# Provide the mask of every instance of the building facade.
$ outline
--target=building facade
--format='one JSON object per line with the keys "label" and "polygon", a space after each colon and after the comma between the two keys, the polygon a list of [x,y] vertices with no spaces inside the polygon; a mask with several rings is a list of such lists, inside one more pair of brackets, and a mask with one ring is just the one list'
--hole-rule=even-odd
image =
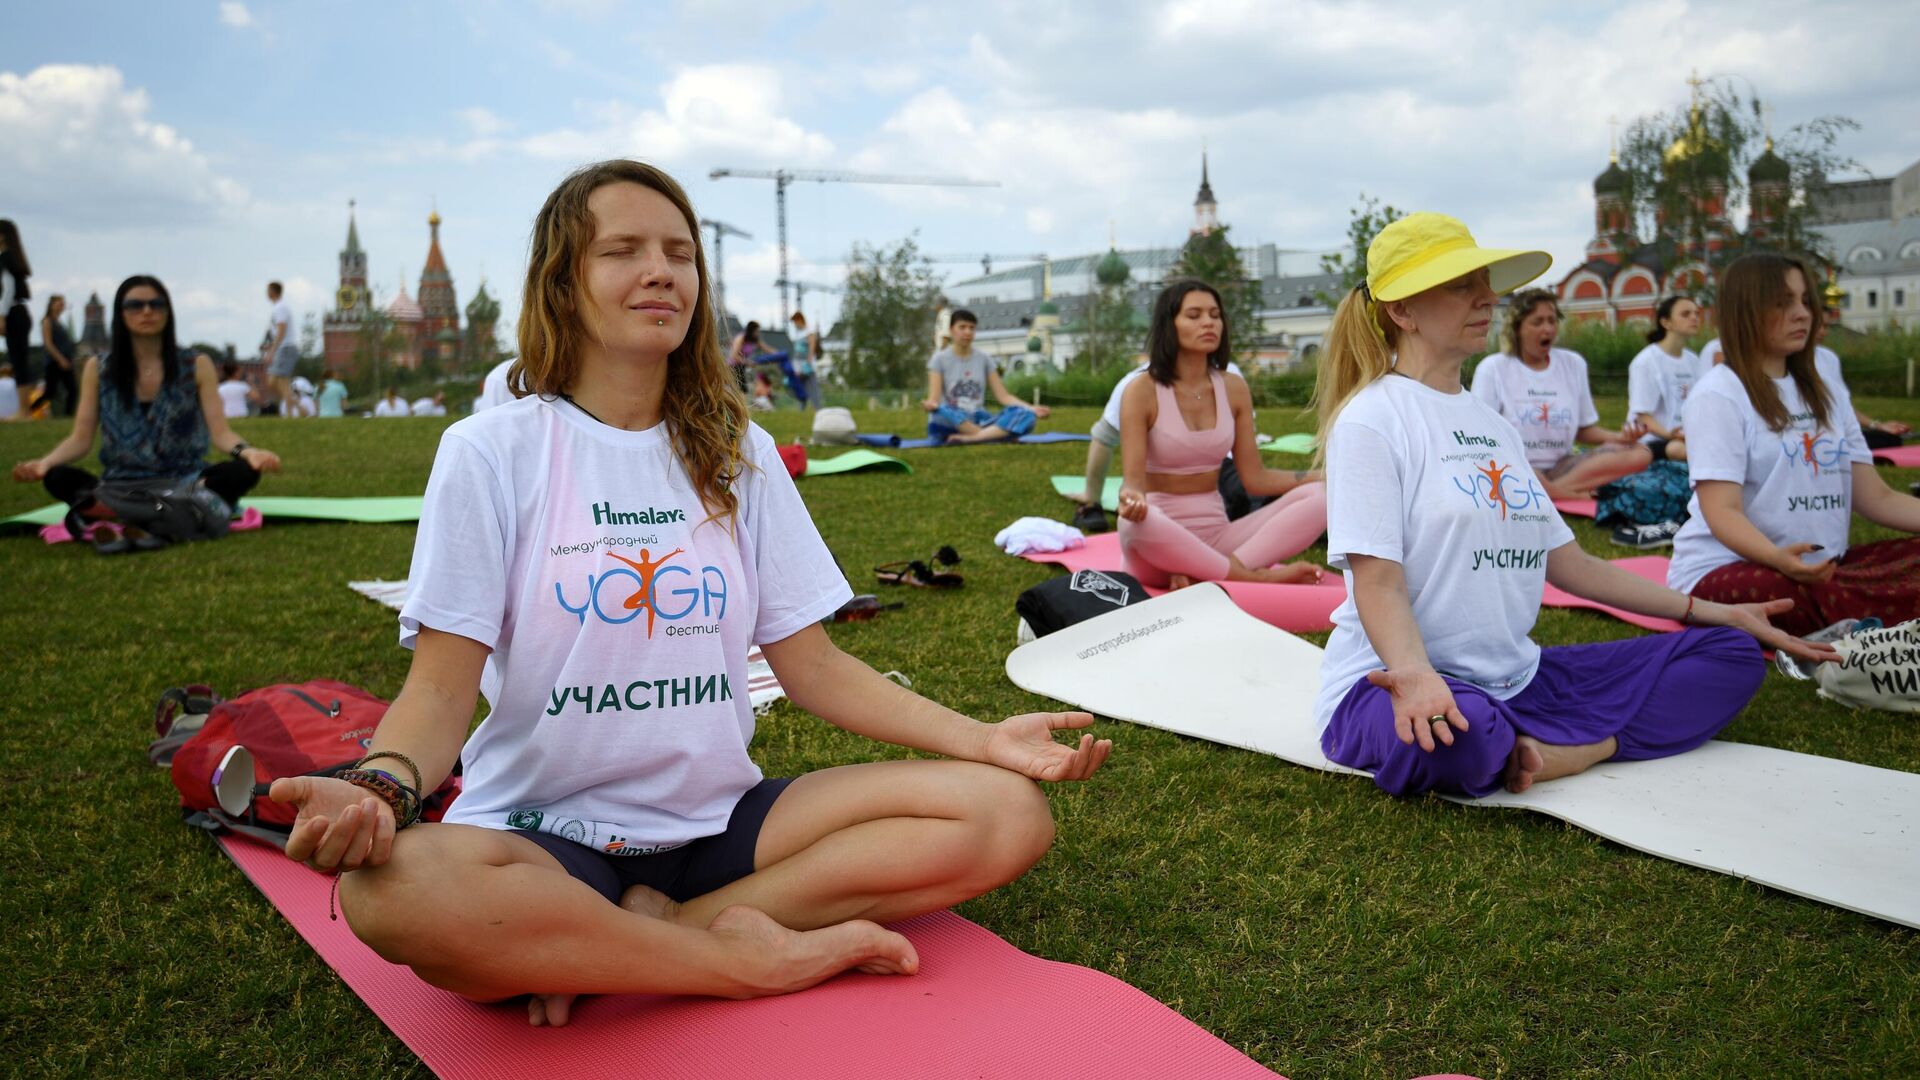
{"label": "building facade", "polygon": [[[326,366],[349,377],[379,361],[383,367],[416,369],[430,357],[449,369],[467,357],[462,345],[461,312],[453,279],[440,243],[439,231],[442,220],[436,209],[428,218],[429,245],[418,282],[418,301],[407,290],[404,269],[394,298],[377,312],[369,287],[366,252],[361,245],[352,203],[345,247],[339,252],[339,280],[333,308],[324,316],[323,337]],[[487,305],[489,335],[499,314],[498,305],[488,297]]]}

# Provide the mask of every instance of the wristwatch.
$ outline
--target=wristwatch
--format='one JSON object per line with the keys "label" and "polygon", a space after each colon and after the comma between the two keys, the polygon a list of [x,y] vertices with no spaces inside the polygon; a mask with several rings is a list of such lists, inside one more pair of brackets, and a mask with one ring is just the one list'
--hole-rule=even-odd
{"label": "wristwatch", "polygon": [[230,453],[231,457],[236,460],[241,460],[243,452],[250,448],[249,444],[243,441],[237,443],[231,448]]}

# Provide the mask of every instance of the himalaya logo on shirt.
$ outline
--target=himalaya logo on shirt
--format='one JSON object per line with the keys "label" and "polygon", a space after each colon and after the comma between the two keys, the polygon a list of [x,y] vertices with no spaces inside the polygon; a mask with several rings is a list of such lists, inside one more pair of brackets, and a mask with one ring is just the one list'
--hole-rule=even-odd
{"label": "himalaya logo on shirt", "polygon": [[682,509],[650,508],[635,512],[614,510],[610,501],[592,504],[594,525],[609,524],[650,525],[683,522],[687,519]]}

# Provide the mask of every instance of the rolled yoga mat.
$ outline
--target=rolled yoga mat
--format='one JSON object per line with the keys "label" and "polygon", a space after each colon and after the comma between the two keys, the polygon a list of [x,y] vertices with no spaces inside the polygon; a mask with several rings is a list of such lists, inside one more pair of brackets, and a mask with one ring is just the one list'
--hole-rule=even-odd
{"label": "rolled yoga mat", "polygon": [[[239,509],[253,508],[268,517],[350,521],[364,523],[412,522],[419,519],[424,496],[344,497],[257,496],[242,499]],[[53,504],[39,509],[0,520],[0,527],[12,525],[44,525],[62,521],[67,509],[65,505]]]}
{"label": "rolled yoga mat", "polygon": [[[1692,752],[1654,761],[1605,763],[1578,775],[1541,783],[1520,795],[1501,792],[1462,804],[1535,810],[1631,848],[1680,863],[1756,881],[1792,894],[1920,929],[1920,775],[1769,748],[1715,740]],[[1100,714],[1264,754],[1329,772],[1354,772],[1325,759],[1313,721],[1321,649],[1248,616],[1212,585],[1198,585],[1081,622],[1019,647],[1007,658],[1006,671],[1017,686]]]}
{"label": "rolled yoga mat", "polygon": [[1032,957],[950,911],[926,915],[895,926],[916,945],[922,969],[912,977],[847,974],[797,994],[746,1001],[643,995],[596,996],[579,999],[567,1027],[531,1029],[523,1001],[479,1005],[421,982],[409,969],[385,962],[354,937],[346,921],[328,919],[331,879],[247,838],[222,836],[218,843],[327,964],[436,1075],[447,1080],[523,1080],[527,1077],[774,1078],[781,1080],[890,1080],[894,1078],[1005,1077],[1271,1080],[1276,1075],[1144,993],[1103,973]]}
{"label": "rolled yoga mat", "polygon": [[850,450],[831,458],[821,459],[809,458],[803,477],[829,475],[861,470],[886,470],[912,472],[911,466],[905,461],[863,447]]}

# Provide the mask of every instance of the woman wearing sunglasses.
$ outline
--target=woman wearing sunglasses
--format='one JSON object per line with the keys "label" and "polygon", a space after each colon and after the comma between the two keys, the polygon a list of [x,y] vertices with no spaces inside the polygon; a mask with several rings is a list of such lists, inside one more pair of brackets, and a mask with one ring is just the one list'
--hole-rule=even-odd
{"label": "woman wearing sunglasses", "polygon": [[[217,387],[220,380],[211,360],[203,355],[185,357],[179,348],[166,288],[157,278],[137,274],[123,282],[116,293],[109,355],[102,360],[90,360],[83,369],[78,407],[71,433],[44,456],[17,464],[12,473],[19,482],[43,482],[50,493],[73,508],[68,521],[88,522],[113,518],[113,512],[94,495],[101,483],[144,482],[198,485],[231,507],[257,484],[262,471],[279,471],[281,461],[272,451],[250,446],[229,428]],[[100,433],[101,478],[72,466],[92,450],[96,432]],[[210,446],[231,458],[209,466],[205,459]],[[134,547],[156,546],[137,536],[128,541]]]}

